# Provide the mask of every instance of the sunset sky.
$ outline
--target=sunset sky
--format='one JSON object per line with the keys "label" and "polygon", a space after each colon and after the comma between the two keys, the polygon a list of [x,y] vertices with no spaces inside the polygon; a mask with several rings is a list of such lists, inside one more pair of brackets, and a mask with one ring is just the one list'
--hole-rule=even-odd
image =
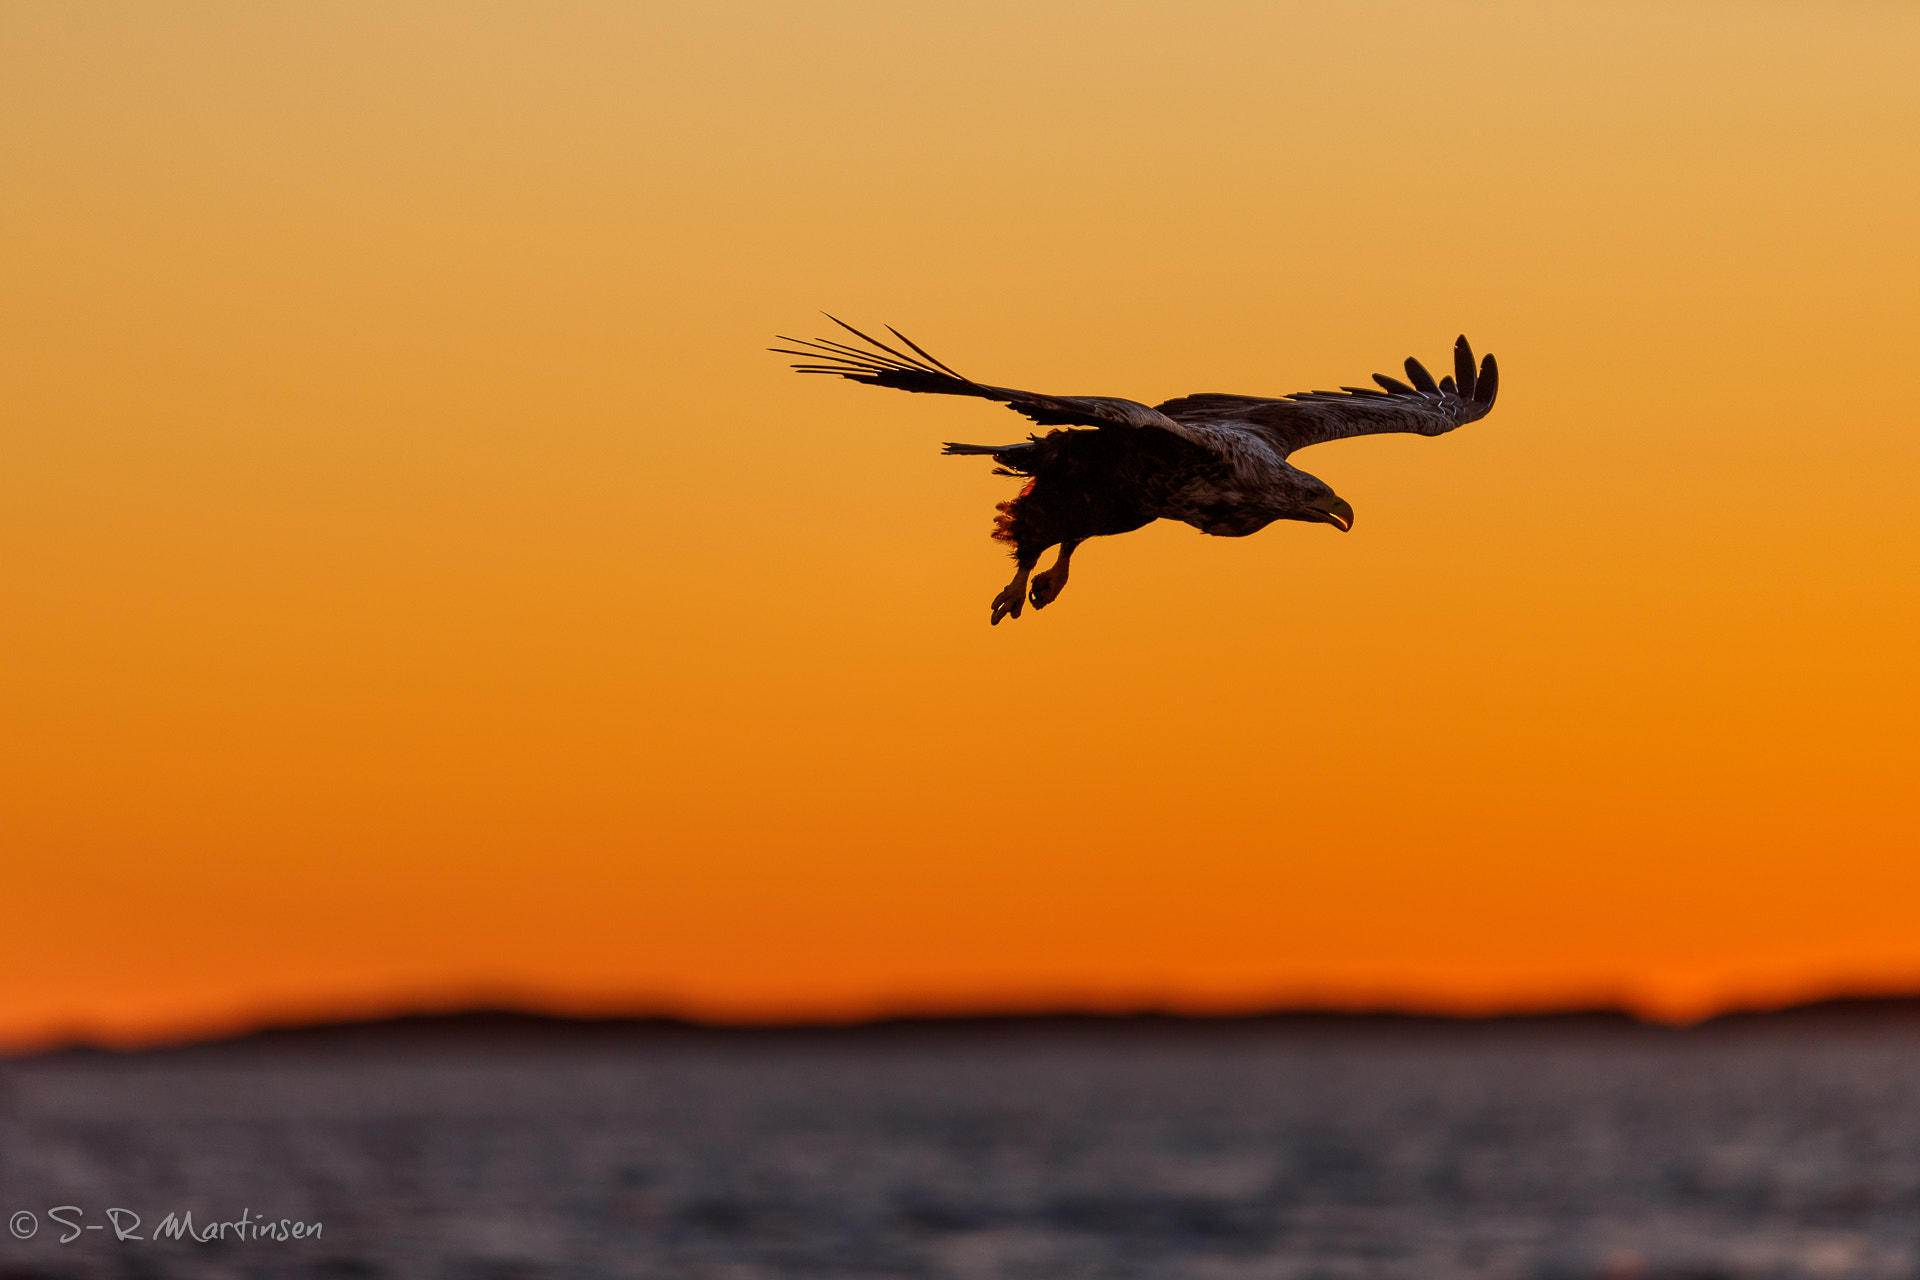
{"label": "sunset sky", "polygon": [[[0,12],[0,1045],[167,1039],[277,1020],[489,1003],[759,1020],[1046,1008],[1229,1010],[1305,1004],[1480,1011],[1605,1003],[1673,1019],[1833,992],[1920,990],[1920,12],[1907,4],[1767,2],[981,3],[21,3]],[[1058,605],[990,629],[987,607],[1011,566],[987,532],[1014,484],[938,442],[1015,440],[1028,424],[997,406],[794,376],[765,346],[827,331],[822,307],[859,325],[890,323],[974,378],[1063,394],[1279,393],[1360,382],[1414,354],[1438,371],[1459,332],[1501,360],[1499,408],[1461,432],[1334,442],[1295,458],[1355,506],[1354,532],[1287,522],[1237,541],[1166,523],[1085,546]]]}

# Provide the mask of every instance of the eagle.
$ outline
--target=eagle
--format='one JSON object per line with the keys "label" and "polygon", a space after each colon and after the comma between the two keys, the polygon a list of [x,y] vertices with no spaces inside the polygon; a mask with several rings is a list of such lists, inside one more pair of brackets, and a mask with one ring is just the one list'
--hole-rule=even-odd
{"label": "eagle", "polygon": [[[794,370],[918,393],[969,396],[1002,403],[1049,431],[1007,445],[944,444],[946,455],[988,455],[997,463],[996,473],[1027,479],[1018,496],[999,505],[993,538],[1009,545],[1018,571],[991,603],[990,623],[1020,616],[1026,602],[1042,610],[1060,597],[1075,549],[1088,538],[1129,533],[1161,518],[1181,521],[1213,536],[1244,537],[1279,519],[1327,524],[1348,532],[1354,509],[1324,482],[1290,464],[1290,455],[1304,447],[1350,437],[1392,432],[1436,436],[1485,416],[1495,403],[1499,371],[1491,353],[1478,363],[1464,334],[1455,343],[1453,373],[1436,381],[1416,358],[1405,360],[1406,381],[1375,373],[1378,389],[1348,386],[1271,398],[1221,393],[1191,394],[1153,406],[1115,397],[1045,395],[984,384],[956,372],[891,326],[886,327],[906,352],[827,315],[864,347],[830,339],[801,340],[780,336],[776,353],[801,357]],[[1033,573],[1042,554],[1057,545],[1057,558],[1045,572]]]}

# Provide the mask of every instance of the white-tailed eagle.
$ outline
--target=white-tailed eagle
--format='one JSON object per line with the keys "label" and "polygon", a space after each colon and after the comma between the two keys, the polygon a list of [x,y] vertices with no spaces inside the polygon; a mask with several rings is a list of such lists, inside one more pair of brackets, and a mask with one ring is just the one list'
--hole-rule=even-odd
{"label": "white-tailed eagle", "polygon": [[[1029,477],[1018,497],[999,505],[994,538],[1009,544],[1018,567],[1014,580],[992,601],[991,623],[1020,615],[1025,602],[1044,609],[1065,586],[1073,550],[1088,537],[1127,533],[1161,518],[1180,520],[1214,536],[1243,537],[1278,519],[1325,523],[1348,531],[1355,513],[1327,484],[1288,463],[1289,454],[1311,445],[1354,436],[1396,432],[1435,436],[1487,415],[1497,392],[1497,365],[1491,354],[1478,364],[1464,335],[1455,344],[1453,374],[1436,381],[1415,358],[1405,360],[1406,382],[1375,374],[1380,389],[1349,387],[1270,398],[1214,393],[1184,396],[1153,407],[1121,398],[1042,395],[978,383],[955,372],[889,326],[910,355],[828,317],[866,344],[863,348],[832,340],[779,339],[796,347],[771,349],[805,359],[793,368],[911,392],[973,396],[1002,403],[1052,431],[1004,446],[946,443],[946,455],[991,455],[1002,474]],[[1040,555],[1057,544],[1060,553],[1048,571],[1031,575]]]}

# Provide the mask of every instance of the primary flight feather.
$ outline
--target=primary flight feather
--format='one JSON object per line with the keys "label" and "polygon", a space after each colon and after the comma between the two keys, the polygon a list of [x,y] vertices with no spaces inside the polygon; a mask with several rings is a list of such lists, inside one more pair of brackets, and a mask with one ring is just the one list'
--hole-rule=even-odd
{"label": "primary flight feather", "polygon": [[[947,455],[990,455],[1004,473],[1029,478],[1018,497],[999,505],[994,538],[1011,545],[1018,572],[991,604],[991,623],[1020,615],[1027,601],[1041,609],[1056,600],[1066,582],[1072,553],[1085,538],[1130,532],[1160,518],[1176,519],[1215,536],[1244,537],[1281,518],[1327,524],[1346,532],[1353,524],[1353,509],[1319,479],[1289,464],[1290,454],[1311,445],[1354,436],[1396,432],[1435,436],[1487,415],[1497,394],[1498,368],[1491,354],[1478,364],[1464,335],[1455,344],[1453,373],[1436,381],[1416,359],[1405,360],[1406,382],[1375,374],[1379,389],[1351,387],[1270,398],[1214,393],[1184,396],[1153,407],[1122,398],[1044,395],[978,383],[956,372],[890,326],[903,351],[830,317],[864,346],[827,339],[783,341],[794,345],[772,351],[803,357],[793,368],[911,392],[973,396],[1003,403],[1050,431],[1010,445],[945,444]],[[1043,573],[1032,574],[1042,553],[1058,545],[1056,562]]]}

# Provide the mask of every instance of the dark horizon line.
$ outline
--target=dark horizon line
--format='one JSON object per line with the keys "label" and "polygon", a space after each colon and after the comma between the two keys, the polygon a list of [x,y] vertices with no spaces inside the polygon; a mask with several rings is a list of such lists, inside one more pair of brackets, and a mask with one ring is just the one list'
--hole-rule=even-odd
{"label": "dark horizon line", "polygon": [[113,1047],[77,1040],[12,1054],[0,1053],[0,1061],[78,1054],[122,1057],[244,1046],[298,1046],[394,1041],[416,1044],[465,1039],[524,1042],[649,1036],[734,1041],[973,1035],[1031,1031],[1123,1032],[1286,1029],[1425,1030],[1464,1033],[1496,1029],[1609,1029],[1679,1036],[1761,1026],[1845,1026],[1866,1023],[1910,1023],[1920,1029],[1920,994],[1839,996],[1768,1009],[1733,1009],[1684,1025],[1650,1020],[1623,1008],[1607,1006],[1482,1014],[1312,1007],[1278,1007],[1262,1011],[1214,1014],[1150,1010],[1123,1012],[1065,1008],[1042,1011],[883,1015],[861,1020],[708,1021],[677,1014],[574,1015],[501,1004],[478,1004],[468,1008],[305,1022],[269,1023],[243,1031],[130,1047]]}

